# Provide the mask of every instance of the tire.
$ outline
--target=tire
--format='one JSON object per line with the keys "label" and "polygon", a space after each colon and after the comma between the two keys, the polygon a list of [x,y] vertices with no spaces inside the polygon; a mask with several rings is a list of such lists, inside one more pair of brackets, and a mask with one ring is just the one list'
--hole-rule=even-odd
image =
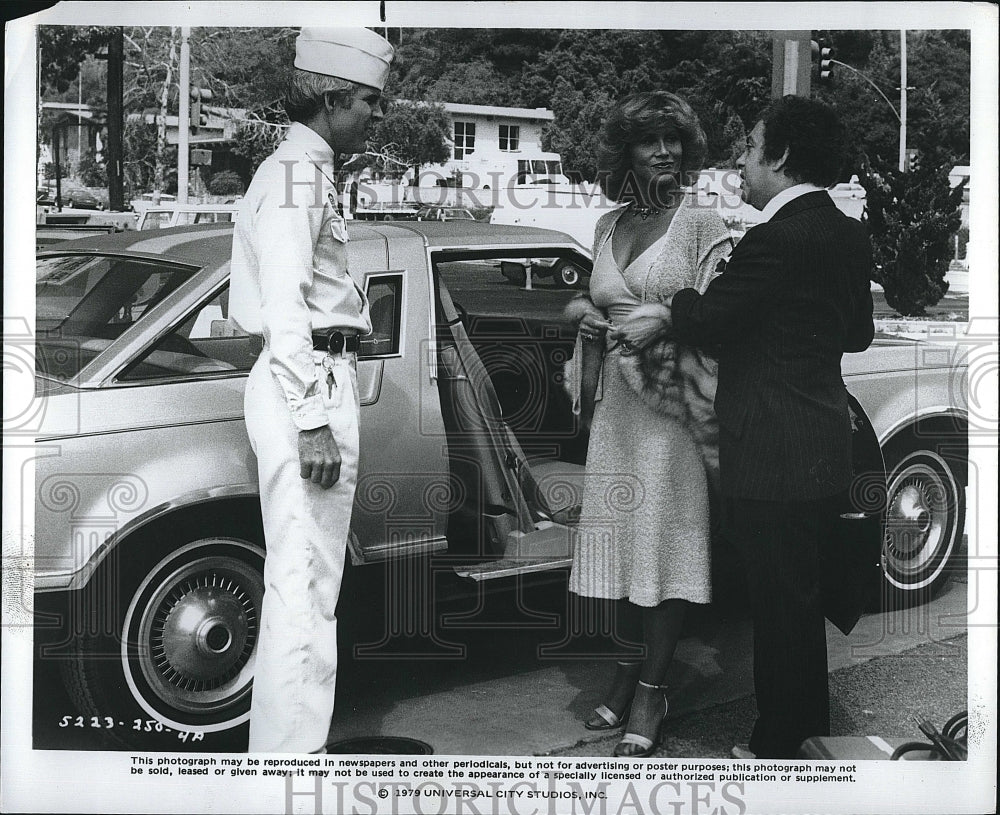
{"label": "tire", "polygon": [[571,262],[561,258],[552,269],[552,276],[558,288],[568,289],[580,287],[584,279],[584,276],[580,268]]}
{"label": "tire", "polygon": [[885,532],[882,554],[885,598],[893,608],[912,606],[930,599],[947,582],[954,564],[964,530],[966,508],[964,487],[950,465],[933,450],[910,448],[894,455],[887,453],[888,484]]}
{"label": "tire", "polygon": [[155,547],[157,557],[141,559],[146,565],[133,569],[118,582],[120,603],[102,602],[100,588],[115,582],[95,576],[85,597],[85,611],[97,625],[90,626],[102,634],[77,636],[74,657],[63,666],[67,690],[83,715],[119,724],[101,732],[113,742],[132,749],[246,750],[255,647],[264,588],[262,536],[243,537],[204,536],[183,542],[163,557],[163,547]]}
{"label": "tire", "polygon": [[525,286],[527,271],[524,264],[512,261],[501,261],[501,274],[510,282],[519,286]]}

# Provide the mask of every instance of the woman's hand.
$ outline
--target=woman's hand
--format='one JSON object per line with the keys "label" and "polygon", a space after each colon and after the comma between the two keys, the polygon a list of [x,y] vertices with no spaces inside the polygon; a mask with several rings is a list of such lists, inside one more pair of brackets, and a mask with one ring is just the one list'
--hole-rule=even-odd
{"label": "woman's hand", "polygon": [[613,326],[601,310],[586,296],[579,296],[571,300],[564,311],[566,318],[577,324],[578,330],[585,340],[593,340]]}
{"label": "woman's hand", "polygon": [[630,353],[645,347],[668,331],[671,326],[671,311],[667,306],[660,304],[646,304],[636,308],[630,315],[629,319],[613,329],[610,335],[611,339],[618,341],[626,353]]}

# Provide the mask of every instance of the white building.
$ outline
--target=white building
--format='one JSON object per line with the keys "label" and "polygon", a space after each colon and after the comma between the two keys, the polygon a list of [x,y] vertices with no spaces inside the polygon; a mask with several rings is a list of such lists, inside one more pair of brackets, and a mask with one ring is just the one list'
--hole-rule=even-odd
{"label": "white building", "polygon": [[514,184],[537,183],[569,183],[563,173],[559,154],[541,150],[541,137],[545,124],[554,120],[553,112],[544,108],[524,108],[448,103],[442,103],[449,119],[451,158],[442,164],[424,166],[417,183],[420,187],[457,186],[474,189],[496,189]]}

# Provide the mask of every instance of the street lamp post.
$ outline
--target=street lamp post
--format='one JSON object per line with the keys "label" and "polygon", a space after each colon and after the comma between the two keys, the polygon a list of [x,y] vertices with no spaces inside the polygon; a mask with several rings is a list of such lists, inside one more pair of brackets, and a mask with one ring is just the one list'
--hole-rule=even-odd
{"label": "street lamp post", "polygon": [[177,198],[178,204],[188,204],[189,176],[189,152],[190,140],[189,136],[190,104],[190,47],[189,43],[190,27],[181,27],[181,44],[179,74],[179,94],[178,137],[178,191]]}
{"label": "street lamp post", "polygon": [[903,173],[906,169],[906,162],[907,152],[906,148],[907,136],[907,50],[906,29],[900,31],[900,117],[899,171]]}

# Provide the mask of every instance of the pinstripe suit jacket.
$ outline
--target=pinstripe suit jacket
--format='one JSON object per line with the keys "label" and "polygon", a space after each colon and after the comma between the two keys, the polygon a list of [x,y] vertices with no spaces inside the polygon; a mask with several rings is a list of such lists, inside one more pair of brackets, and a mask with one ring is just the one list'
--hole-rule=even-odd
{"label": "pinstripe suit jacket", "polygon": [[715,279],[702,296],[692,288],[677,292],[672,301],[674,330],[680,341],[698,345],[721,345],[715,407],[720,425],[720,489],[725,496],[765,500],[813,500],[848,489],[851,478],[851,432],[847,396],[840,369],[842,353],[864,351],[874,338],[873,307],[870,291],[871,246],[864,226],[839,211],[825,190],[802,195],[782,207],[771,220],[751,228],[734,250],[723,274]]}

